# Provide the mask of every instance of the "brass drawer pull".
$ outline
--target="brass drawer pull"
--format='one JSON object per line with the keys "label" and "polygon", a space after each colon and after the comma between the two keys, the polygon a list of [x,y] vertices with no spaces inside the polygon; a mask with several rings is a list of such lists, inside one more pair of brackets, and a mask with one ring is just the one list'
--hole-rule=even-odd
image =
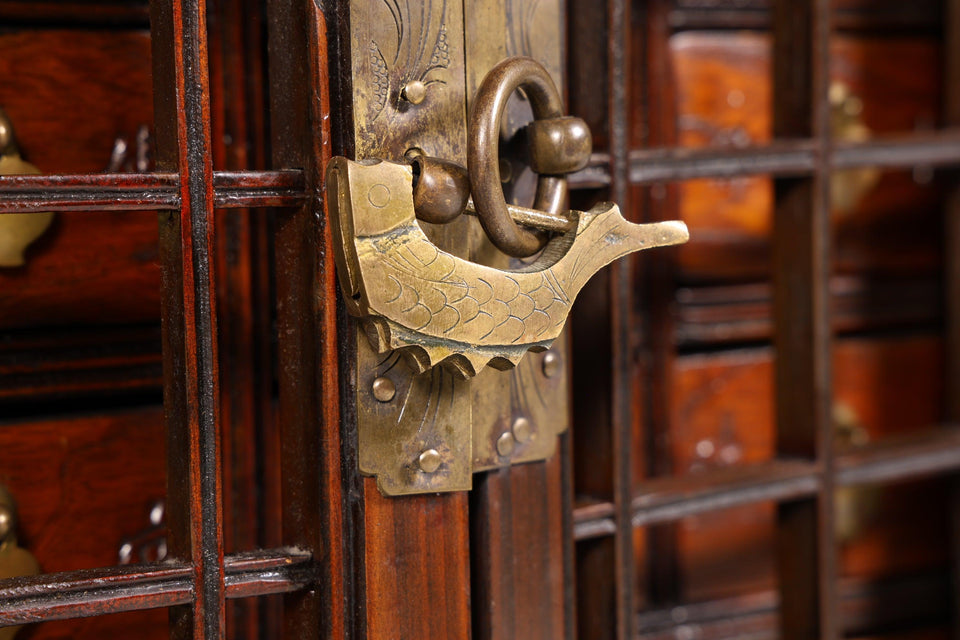
{"label": "brass drawer pull", "polygon": [[[0,267],[19,267],[24,265],[24,252],[28,246],[45,232],[52,222],[54,215],[52,211],[26,214],[0,214]],[[12,124],[4,111],[0,108],[0,175],[37,175],[41,173],[37,167],[21,158],[15,139]]]}

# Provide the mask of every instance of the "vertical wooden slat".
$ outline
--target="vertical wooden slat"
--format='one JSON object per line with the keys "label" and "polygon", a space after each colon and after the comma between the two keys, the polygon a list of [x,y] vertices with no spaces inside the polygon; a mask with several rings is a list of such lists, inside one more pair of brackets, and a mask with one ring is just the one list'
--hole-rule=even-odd
{"label": "vertical wooden slat", "polygon": [[[272,0],[267,4],[271,124],[274,168],[304,168],[309,192],[318,195],[298,210],[277,212],[275,241],[277,302],[279,411],[282,468],[283,542],[312,552],[318,564],[318,580],[310,591],[286,596],[283,621],[283,638],[354,638],[347,614],[363,607],[351,602],[350,572],[345,569],[345,549],[355,536],[344,529],[344,502],[341,487],[341,422],[338,366],[337,299],[331,233],[326,223],[323,195],[325,162],[331,157],[331,85],[328,73],[327,17],[317,3],[292,0]],[[341,110],[337,119],[347,118]]]}
{"label": "vertical wooden slat", "polygon": [[778,454],[818,459],[824,474],[822,488],[815,499],[781,504],[778,509],[778,558],[781,603],[780,630],[784,639],[838,638],[836,607],[836,554],[833,536],[833,481],[829,313],[827,295],[829,272],[829,163],[828,44],[830,15],[829,0],[779,0],[774,4],[773,119],[776,138],[812,137],[821,149],[812,178],[781,179],[775,183],[774,260],[774,292],[777,447]]}
{"label": "vertical wooden slat", "polygon": [[214,223],[207,44],[205,3],[198,0],[176,0],[151,3],[158,169],[179,172],[181,212],[160,214],[160,249],[163,273],[164,402],[168,434],[168,523],[171,555],[192,563],[194,596],[192,606],[171,609],[171,637],[208,639],[224,637],[224,599],[222,497],[219,440],[216,304],[212,255]]}
{"label": "vertical wooden slat", "polygon": [[[619,260],[611,266],[612,376],[611,398],[614,457],[614,501],[616,513],[615,566],[617,634],[618,640],[631,640],[635,634],[634,588],[635,584],[632,508],[634,455],[632,433],[633,421],[632,402],[633,364],[633,347],[632,260]],[[630,12],[630,4],[625,0],[609,0],[607,5],[608,15],[608,68],[610,137],[609,142],[611,183],[610,196],[625,211],[631,211],[629,199],[629,139],[628,104]]]}
{"label": "vertical wooden slat", "polygon": [[[945,329],[946,353],[945,420],[949,422],[960,422],[960,191],[955,182],[957,174],[953,173],[954,185],[946,195],[944,234],[945,301],[946,317]],[[955,126],[960,125],[960,0],[945,0],[944,43],[943,59],[945,63],[944,88],[944,126]],[[950,504],[952,531],[952,599],[954,616],[952,637],[960,640],[960,534],[960,479],[953,479]]]}
{"label": "vertical wooden slat", "polygon": [[[221,454],[224,486],[224,547],[227,554],[253,549],[277,547],[282,544],[278,536],[268,540],[261,534],[265,528],[279,527],[279,517],[264,511],[266,490],[259,491],[259,468],[270,474],[280,468],[276,459],[267,459],[269,449],[260,446],[261,439],[275,433],[272,412],[272,371],[269,354],[272,299],[269,288],[267,216],[260,212],[219,210],[216,214],[217,246],[216,256],[220,383]],[[262,123],[266,113],[261,58],[263,47],[260,31],[263,7],[251,0],[209,0],[208,5],[209,54],[212,124],[211,134],[214,168],[231,170],[264,169],[265,142]],[[244,599],[228,600],[226,611],[227,634],[235,640],[256,637],[260,624],[260,610],[265,608],[264,600]],[[258,457],[266,461],[258,466]]]}
{"label": "vertical wooden slat", "polygon": [[[676,351],[674,302],[675,294],[676,253],[669,248],[640,253],[642,293],[637,305],[637,318],[642,319],[644,366],[643,424],[645,435],[641,439],[645,453],[646,473],[650,476],[665,476],[674,474],[672,442],[673,425],[672,381]],[[672,0],[645,0],[646,10],[640,33],[645,44],[643,69],[645,74],[641,81],[645,110],[633,125],[636,145],[657,148],[677,146],[676,90],[670,46],[671,28],[669,18],[674,6]],[[681,589],[679,572],[677,523],[667,523],[645,529],[646,545],[645,574],[650,605],[657,607],[671,606],[678,601]],[[678,184],[662,184],[645,189],[643,222],[657,222],[678,218]]]}
{"label": "vertical wooden slat", "polygon": [[[613,371],[609,358],[613,343],[610,297],[613,293],[611,269],[603,269],[584,287],[571,311],[571,356],[576,365],[571,370],[572,424],[571,431],[572,465],[575,494],[612,502],[614,491],[614,456],[611,390],[613,386]],[[611,25],[606,10],[601,11],[594,0],[567,0],[567,30],[570,41],[567,60],[570,113],[585,119],[591,129],[595,151],[607,151],[611,131],[607,87],[609,53],[606,36]],[[575,551],[576,638],[613,639],[617,632],[617,603],[615,578],[616,557],[614,536],[577,543]],[[571,193],[573,207],[589,207],[593,202],[579,201],[580,193]],[[579,33],[589,33],[592,37],[578,38]]]}

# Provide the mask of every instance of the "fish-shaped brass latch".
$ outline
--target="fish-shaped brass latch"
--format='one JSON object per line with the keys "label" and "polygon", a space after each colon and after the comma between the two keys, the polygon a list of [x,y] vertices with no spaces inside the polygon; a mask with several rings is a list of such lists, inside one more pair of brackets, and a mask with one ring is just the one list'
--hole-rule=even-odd
{"label": "fish-shaped brass latch", "polygon": [[614,203],[602,203],[587,211],[569,211],[570,231],[552,238],[532,263],[517,271],[501,270],[468,261],[445,252],[428,239],[416,219],[413,194],[413,170],[409,165],[383,161],[358,163],[339,156],[333,159],[327,171],[327,190],[337,252],[338,273],[349,313],[360,319],[367,337],[378,354],[400,349],[420,372],[440,364],[468,379],[488,365],[501,370],[514,367],[527,351],[544,351],[560,334],[577,294],[596,272],[620,257],[639,250],[682,244],[690,238],[685,223],[678,221],[636,225],[625,220]]}

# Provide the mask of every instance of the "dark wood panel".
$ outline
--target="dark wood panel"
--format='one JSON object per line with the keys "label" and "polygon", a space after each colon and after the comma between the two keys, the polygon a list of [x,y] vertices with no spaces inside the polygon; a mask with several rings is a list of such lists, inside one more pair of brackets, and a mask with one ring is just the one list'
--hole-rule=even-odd
{"label": "dark wood panel", "polygon": [[365,478],[364,485],[365,582],[367,607],[365,612],[367,637],[373,639],[433,637],[453,640],[469,637],[471,625],[470,599],[468,496],[464,493],[458,493],[400,497],[385,497],[379,493],[373,478]]}
{"label": "dark wood panel", "polygon": [[[123,539],[148,528],[151,503],[165,496],[164,437],[162,410],[156,408],[123,413],[41,422],[6,423],[0,426],[0,481],[9,488],[17,500],[20,513],[20,542],[36,555],[45,572],[76,570],[116,564]],[[37,640],[56,637],[102,638],[121,622],[115,619],[94,619],[89,621],[37,626],[25,634]],[[157,639],[165,637],[164,615],[142,613],[129,616],[122,621],[143,624],[144,638]]]}
{"label": "dark wood panel", "polygon": [[563,517],[562,472],[563,462],[558,453],[549,462],[519,465],[488,473],[476,480],[471,500],[471,538],[473,638],[507,639],[516,638],[564,638],[567,617],[571,612],[565,610],[565,585],[572,580],[565,566],[565,544],[570,542]]}
{"label": "dark wood panel", "polygon": [[[140,125],[152,125],[150,42],[147,32],[69,31],[48,30],[2,34],[0,38],[0,101],[14,124],[23,156],[46,173],[100,172],[107,169],[116,137],[125,137],[132,145]],[[152,216],[115,213],[76,214],[59,214],[48,232],[30,248],[25,267],[0,270],[0,327],[36,326],[74,323],[152,321],[159,317],[159,278],[156,219]]]}

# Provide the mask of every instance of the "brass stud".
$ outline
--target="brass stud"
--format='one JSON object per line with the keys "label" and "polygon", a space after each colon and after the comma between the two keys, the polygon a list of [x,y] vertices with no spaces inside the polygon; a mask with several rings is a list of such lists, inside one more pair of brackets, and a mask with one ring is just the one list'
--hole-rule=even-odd
{"label": "brass stud", "polygon": [[396,396],[396,388],[394,382],[390,379],[382,376],[376,378],[372,384],[372,391],[376,400],[383,403],[390,402]]}
{"label": "brass stud", "polygon": [[497,441],[497,450],[500,456],[507,457],[511,455],[515,447],[516,441],[514,436],[511,432],[506,432],[501,435]]}
{"label": "brass stud", "polygon": [[422,103],[426,95],[426,87],[424,83],[418,80],[409,83],[404,86],[401,91],[401,97],[408,102],[415,105]]}
{"label": "brass stud", "polygon": [[441,457],[439,453],[436,449],[427,449],[421,453],[418,459],[419,468],[425,473],[431,474],[437,471],[441,463]]}
{"label": "brass stud", "polygon": [[561,366],[561,358],[555,351],[549,351],[543,356],[542,363],[542,371],[545,377],[552,378],[559,373]]}
{"label": "brass stud", "polygon": [[516,440],[521,443],[529,442],[533,436],[533,428],[528,418],[522,416],[517,418],[512,425],[512,433]]}

